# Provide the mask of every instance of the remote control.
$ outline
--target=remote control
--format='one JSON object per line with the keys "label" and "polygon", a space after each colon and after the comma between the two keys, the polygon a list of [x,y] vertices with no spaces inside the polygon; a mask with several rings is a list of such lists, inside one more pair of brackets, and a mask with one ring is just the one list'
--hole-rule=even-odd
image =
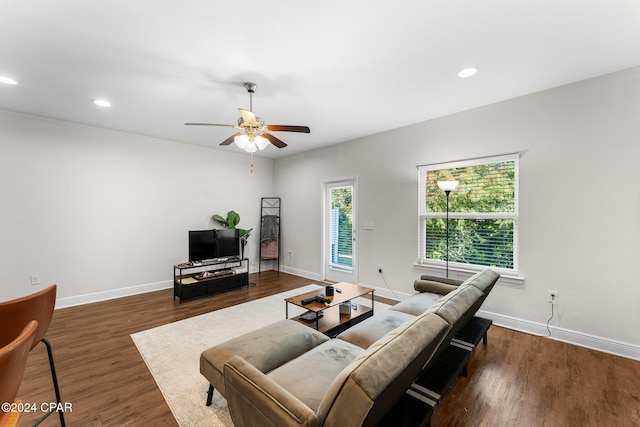
{"label": "remote control", "polygon": [[306,305],[310,303],[315,302],[316,298],[314,297],[308,297],[310,298],[302,299],[301,302],[304,305]]}
{"label": "remote control", "polygon": [[318,302],[322,303],[326,302],[324,293],[313,297],[306,298],[301,300],[301,304],[305,305],[309,304],[313,302]]}

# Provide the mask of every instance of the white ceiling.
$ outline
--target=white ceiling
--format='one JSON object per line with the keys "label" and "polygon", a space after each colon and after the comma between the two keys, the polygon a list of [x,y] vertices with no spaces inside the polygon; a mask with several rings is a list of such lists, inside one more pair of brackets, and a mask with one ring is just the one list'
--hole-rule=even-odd
{"label": "white ceiling", "polygon": [[[233,1],[174,0],[3,0],[0,4],[0,74],[19,81],[17,86],[0,85],[0,108],[25,113],[218,148],[219,143],[236,131],[230,128],[186,127],[183,122],[236,123],[238,107],[249,108],[249,97],[241,83],[249,80],[258,84],[253,110],[271,124],[309,125],[312,134],[277,133],[289,146],[281,150],[271,146],[259,155],[274,158],[340,142],[623,69],[640,65],[640,2],[636,0],[323,0],[255,0]],[[455,73],[469,65],[479,68],[477,76],[460,80]],[[106,97],[114,106],[108,109],[93,106],[91,98]],[[224,150],[239,151],[233,144]]]}

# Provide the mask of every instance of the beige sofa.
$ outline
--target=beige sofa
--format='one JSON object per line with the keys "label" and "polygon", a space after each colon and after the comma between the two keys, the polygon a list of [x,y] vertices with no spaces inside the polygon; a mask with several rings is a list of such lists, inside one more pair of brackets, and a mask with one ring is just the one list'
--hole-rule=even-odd
{"label": "beige sofa", "polygon": [[477,310],[500,275],[490,270],[485,270],[457,286],[442,285],[432,281],[418,280],[413,287],[419,292],[387,311],[379,313],[331,339],[308,327],[291,320],[284,320],[203,351],[200,360],[200,371],[211,383],[207,405],[215,388],[227,399],[234,426],[375,426],[402,396],[412,383],[449,344],[456,332]]}

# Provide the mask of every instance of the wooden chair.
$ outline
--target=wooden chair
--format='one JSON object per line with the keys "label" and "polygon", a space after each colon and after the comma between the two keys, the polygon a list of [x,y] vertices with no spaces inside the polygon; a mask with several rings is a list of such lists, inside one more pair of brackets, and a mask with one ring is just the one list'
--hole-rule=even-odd
{"label": "wooden chair", "polygon": [[[21,402],[14,402],[22,381],[28,355],[32,347],[37,330],[38,322],[33,320],[28,323],[16,337],[0,349],[0,401],[4,405],[0,413],[0,427],[18,426],[22,414],[18,410],[18,406],[11,407],[12,404],[17,405]],[[4,407],[9,404],[8,408]]]}
{"label": "wooden chair", "polygon": [[[41,291],[22,297],[4,302],[0,302],[0,323],[2,327],[0,330],[0,347],[6,344],[19,334],[25,324],[32,320],[37,320],[37,330],[31,348],[32,350],[41,340],[45,345],[47,350],[52,378],[56,397],[58,403],[57,408],[62,408],[60,394],[50,341],[44,338],[52,319],[55,306],[57,286],[54,284]],[[58,410],[61,426],[65,427],[64,415],[62,411]],[[53,412],[49,412],[36,422],[36,426]]]}

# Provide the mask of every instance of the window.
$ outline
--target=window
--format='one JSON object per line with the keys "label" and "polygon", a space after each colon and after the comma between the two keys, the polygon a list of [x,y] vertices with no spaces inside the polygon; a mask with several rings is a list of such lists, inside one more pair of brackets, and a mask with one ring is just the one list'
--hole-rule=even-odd
{"label": "window", "polygon": [[[447,259],[447,246],[449,266],[468,267],[478,266],[491,267],[517,272],[518,268],[518,154],[469,160],[457,162],[419,166],[419,207],[420,239],[419,260],[420,264],[443,265]],[[437,181],[459,181],[458,187],[449,194],[448,217],[449,240],[447,245],[447,196],[438,186]]]}

